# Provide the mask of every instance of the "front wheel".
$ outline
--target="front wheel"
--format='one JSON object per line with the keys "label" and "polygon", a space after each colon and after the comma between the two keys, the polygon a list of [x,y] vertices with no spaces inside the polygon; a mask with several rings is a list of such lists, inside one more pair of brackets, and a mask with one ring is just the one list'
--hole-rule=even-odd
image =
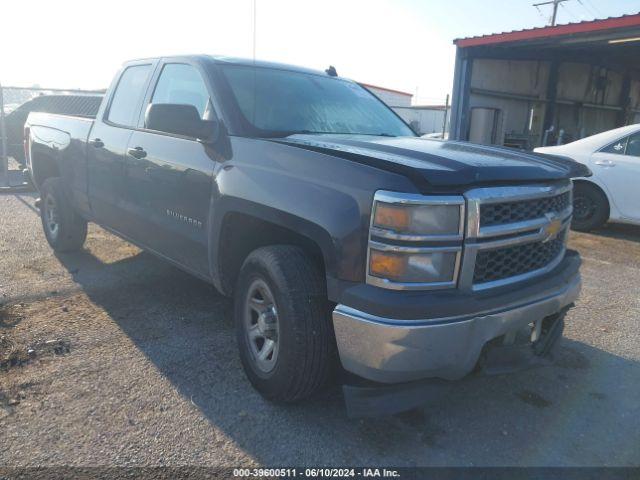
{"label": "front wheel", "polygon": [[609,219],[609,205],[606,196],[596,187],[592,185],[584,183],[579,183],[575,185],[573,195],[573,212],[572,229],[579,231],[589,231],[597,228],[603,225]]}
{"label": "front wheel", "polygon": [[87,222],[77,214],[73,207],[62,179],[56,177],[45,180],[40,188],[41,197],[40,214],[44,232],[49,245],[57,252],[69,252],[76,251],[82,248],[87,234]]}
{"label": "front wheel", "polygon": [[289,403],[307,398],[327,384],[334,367],[335,347],[324,278],[316,263],[299,247],[279,245],[260,248],[251,253],[243,264],[235,293],[235,316],[236,334],[243,368],[252,385],[267,399],[277,402]]}

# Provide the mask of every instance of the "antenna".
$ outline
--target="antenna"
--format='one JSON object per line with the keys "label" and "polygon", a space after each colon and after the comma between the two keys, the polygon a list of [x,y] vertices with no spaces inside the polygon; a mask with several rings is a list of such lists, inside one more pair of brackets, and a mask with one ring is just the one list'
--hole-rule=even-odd
{"label": "antenna", "polygon": [[256,14],[257,6],[257,0],[253,0],[253,53],[252,51],[253,59],[253,60],[255,64],[256,56],[256,28],[257,12]]}

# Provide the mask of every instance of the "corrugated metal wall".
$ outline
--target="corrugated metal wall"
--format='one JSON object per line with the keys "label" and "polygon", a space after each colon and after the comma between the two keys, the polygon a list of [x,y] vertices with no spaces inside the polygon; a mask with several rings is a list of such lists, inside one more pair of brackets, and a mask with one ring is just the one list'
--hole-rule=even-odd
{"label": "corrugated metal wall", "polygon": [[[499,110],[498,119],[495,125],[495,143],[530,148],[540,145],[544,137],[543,119],[549,106],[547,99],[551,62],[545,61],[504,60],[476,58],[473,63],[468,103],[469,124],[473,123],[474,108],[491,108]],[[563,143],[614,128],[619,124],[622,113],[621,102],[624,79],[623,75],[615,71],[588,64],[567,62],[559,64],[556,86],[556,106],[551,121],[555,131],[548,135],[549,142],[556,142],[560,131]],[[640,107],[640,81],[632,81],[630,86],[631,110]],[[635,113],[626,120],[630,122],[638,121],[639,116]]]}

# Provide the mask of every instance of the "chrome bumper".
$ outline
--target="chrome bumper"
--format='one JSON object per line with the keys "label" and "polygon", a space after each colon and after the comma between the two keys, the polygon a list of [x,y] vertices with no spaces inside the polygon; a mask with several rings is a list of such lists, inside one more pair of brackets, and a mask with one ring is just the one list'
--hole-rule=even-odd
{"label": "chrome bumper", "polygon": [[375,316],[340,304],[333,310],[333,320],[339,353],[343,368],[366,379],[384,383],[397,383],[435,377],[450,380],[459,379],[472,371],[479,359],[482,349],[487,342],[504,334],[521,329],[528,324],[559,312],[575,301],[579,294],[581,286],[580,274],[576,274],[560,288],[497,310],[462,316],[424,320],[397,320]]}

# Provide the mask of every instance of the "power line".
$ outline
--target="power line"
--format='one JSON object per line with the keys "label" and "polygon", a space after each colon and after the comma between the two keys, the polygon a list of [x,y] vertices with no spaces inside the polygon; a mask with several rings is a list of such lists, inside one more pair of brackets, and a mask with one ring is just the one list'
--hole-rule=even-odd
{"label": "power line", "polygon": [[594,18],[597,18],[598,16],[597,12],[594,11],[596,10],[590,9],[592,8],[581,0],[578,0],[579,3],[587,10],[589,14],[594,16]]}
{"label": "power line", "polygon": [[534,5],[537,11],[537,12],[541,18],[543,18],[546,22],[548,19],[542,12],[539,7]]}
{"label": "power line", "polygon": [[561,6],[573,19],[577,21],[581,21],[581,18],[574,14],[569,8],[562,4],[561,5]]}
{"label": "power line", "polygon": [[602,18],[606,17],[606,15],[600,11],[596,4],[591,2],[591,0],[585,0],[592,8],[594,12],[595,12],[597,17],[601,17]]}
{"label": "power line", "polygon": [[537,8],[537,7],[545,5],[553,5],[552,16],[551,14],[550,23],[551,26],[555,26],[557,17],[558,5],[569,0],[549,0],[547,1],[534,4],[532,5]]}

